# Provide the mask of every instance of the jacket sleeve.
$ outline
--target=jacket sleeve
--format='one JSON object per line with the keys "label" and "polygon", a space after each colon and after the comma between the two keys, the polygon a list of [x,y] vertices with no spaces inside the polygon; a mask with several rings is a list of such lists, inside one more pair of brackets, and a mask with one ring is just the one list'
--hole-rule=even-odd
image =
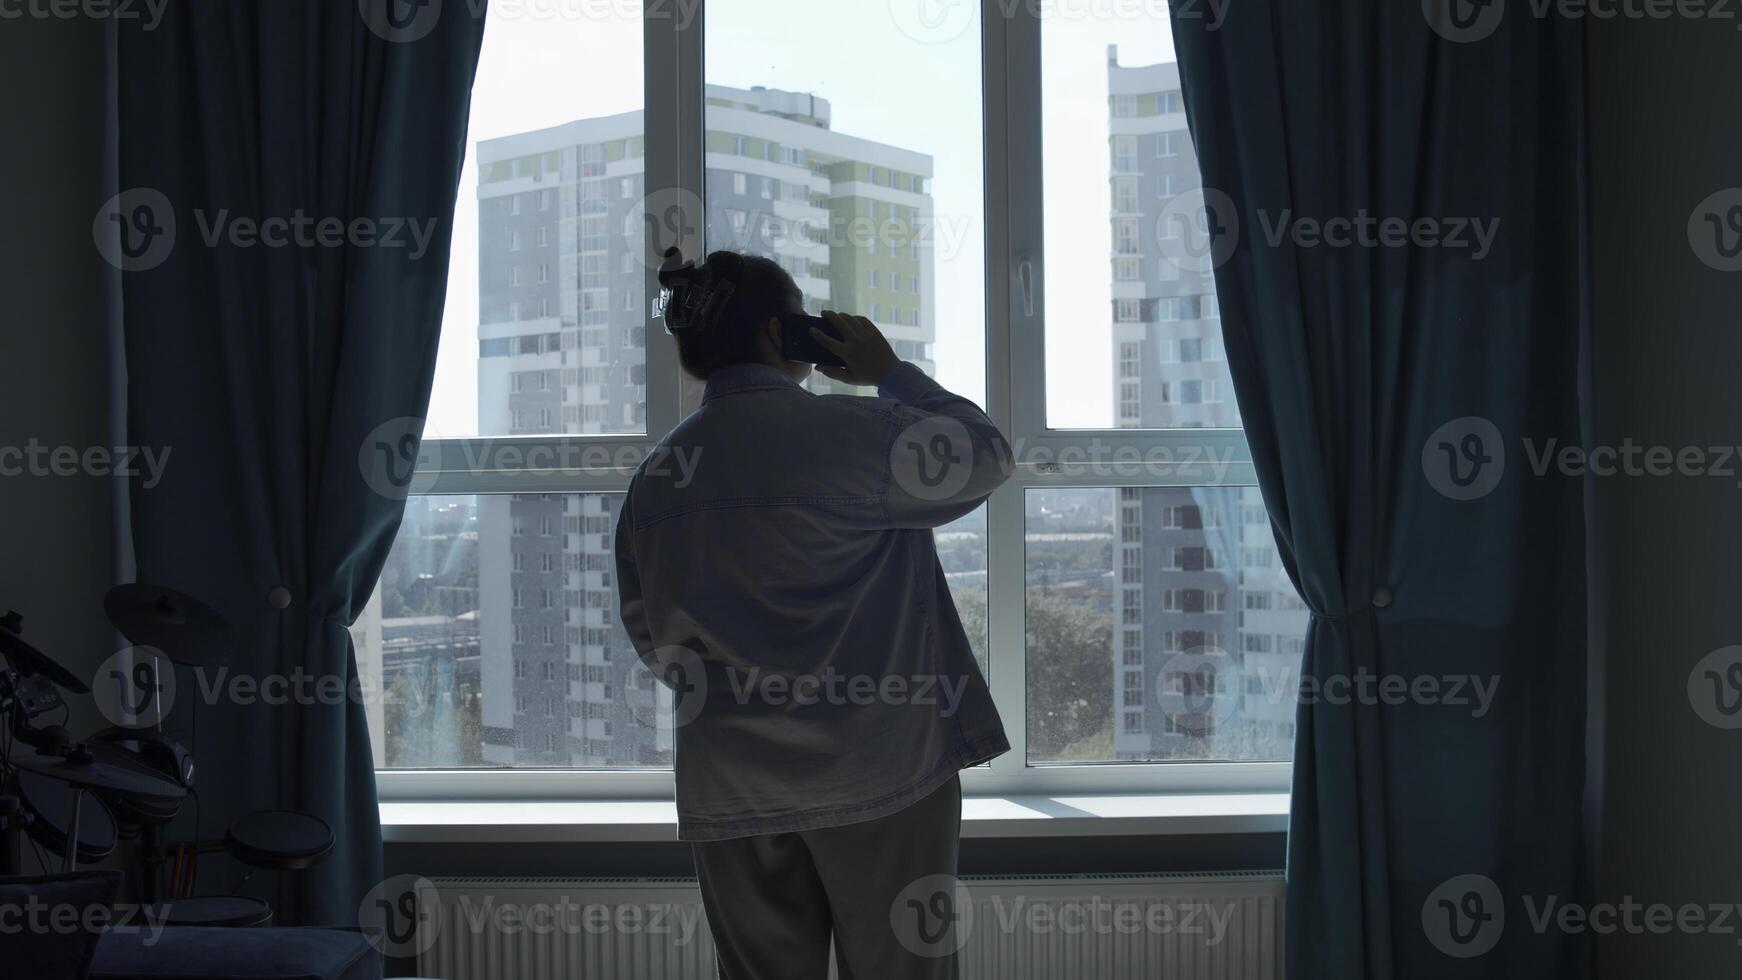
{"label": "jacket sleeve", "polygon": [[635,488],[633,482],[619,511],[613,546],[619,602],[619,618],[639,658],[656,677],[662,677],[661,672],[653,656],[655,648],[647,618],[640,574],[634,551],[632,505]]}
{"label": "jacket sleeve", "polygon": [[889,525],[900,528],[936,528],[971,512],[1010,476],[1013,462],[1009,443],[991,420],[974,402],[948,391],[910,362],[902,361],[892,368],[878,384],[879,396],[895,400],[893,439],[888,451],[888,478],[885,502]]}

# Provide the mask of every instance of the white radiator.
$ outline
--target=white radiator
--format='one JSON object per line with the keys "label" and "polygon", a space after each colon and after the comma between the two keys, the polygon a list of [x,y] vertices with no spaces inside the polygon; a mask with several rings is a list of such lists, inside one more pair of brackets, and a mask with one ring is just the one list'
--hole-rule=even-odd
{"label": "white radiator", "polygon": [[[974,877],[961,879],[971,913],[961,917],[962,980],[1282,980],[1283,882],[1278,872],[1143,876]],[[438,907],[420,911],[418,975],[446,980],[542,980],[546,978],[599,978],[605,980],[707,980],[714,978],[713,948],[694,879],[502,879],[456,878],[427,881],[421,899]]]}

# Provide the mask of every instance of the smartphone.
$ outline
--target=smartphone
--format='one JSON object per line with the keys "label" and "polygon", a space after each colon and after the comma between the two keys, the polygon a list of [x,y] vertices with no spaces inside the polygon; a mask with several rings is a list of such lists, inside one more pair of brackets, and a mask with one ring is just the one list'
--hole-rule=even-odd
{"label": "smartphone", "polygon": [[816,327],[831,337],[839,339],[841,334],[828,321],[820,317],[796,313],[780,313],[782,341],[782,355],[786,360],[841,367],[846,363],[837,355],[826,349],[811,336],[809,328]]}

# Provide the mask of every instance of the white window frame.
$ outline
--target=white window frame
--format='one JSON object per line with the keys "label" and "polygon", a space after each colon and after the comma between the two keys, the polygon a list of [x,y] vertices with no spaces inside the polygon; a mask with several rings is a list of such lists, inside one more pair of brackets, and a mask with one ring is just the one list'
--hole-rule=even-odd
{"label": "white window frame", "polygon": [[[982,0],[985,178],[986,411],[1023,451],[1010,480],[993,494],[987,505],[990,683],[1012,750],[963,774],[964,790],[974,796],[1130,793],[1280,793],[1288,790],[1291,766],[1284,762],[1167,762],[1029,765],[1026,729],[1024,495],[1030,489],[1060,487],[1245,486],[1257,483],[1246,439],[1239,429],[1053,429],[1045,423],[1045,398],[1015,397],[1016,392],[1046,392],[1041,153],[1041,27],[1036,8]],[[512,437],[520,447],[550,446],[577,460],[589,446],[608,447],[612,465],[532,472],[473,467],[470,463],[510,437],[431,441],[419,460],[428,473],[425,494],[595,493],[624,491],[636,462],[700,400],[701,385],[680,375],[674,344],[655,320],[646,326],[646,433]],[[697,17],[687,19],[651,14],[644,19],[646,191],[651,197],[671,188],[699,198],[704,194],[704,0]],[[490,799],[669,799],[674,789],[671,770],[505,769],[395,770],[376,773],[383,801]],[[1131,447],[1151,459],[1156,451],[1218,461],[1222,473],[1139,472],[1116,464]],[[656,293],[655,269],[644,273],[644,294]],[[1123,723],[1124,707],[1115,704],[1115,725]]]}

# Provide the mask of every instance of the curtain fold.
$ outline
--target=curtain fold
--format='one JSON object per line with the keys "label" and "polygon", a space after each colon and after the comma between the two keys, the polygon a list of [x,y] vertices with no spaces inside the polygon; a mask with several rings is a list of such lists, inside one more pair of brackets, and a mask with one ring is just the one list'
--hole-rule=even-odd
{"label": "curtain fold", "polygon": [[[366,701],[379,693],[359,685],[349,629],[371,596],[402,516],[406,484],[399,469],[370,466],[378,442],[409,463],[430,397],[446,289],[448,250],[484,17],[466,5],[242,0],[167,4],[160,23],[122,22],[118,38],[123,304],[130,437],[136,445],[166,447],[171,454],[158,484],[130,488],[137,578],[187,591],[217,608],[236,628],[238,647],[223,668],[176,671],[169,727],[196,735],[198,807],[189,802],[170,838],[219,837],[234,817],[259,809],[295,808],[326,819],[337,837],[333,854],[308,872],[255,875],[247,890],[274,902],[280,923],[357,924],[359,902],[383,874]],[[245,869],[210,856],[201,863],[200,894],[229,892]]]}
{"label": "curtain fold", "polygon": [[[1241,0],[1216,24],[1177,4],[1172,18],[1188,117],[1202,169],[1225,348],[1274,533],[1293,582],[1312,611],[1299,704],[1289,842],[1287,919],[1289,976],[1306,979],[1587,976],[1584,940],[1531,920],[1546,903],[1577,902],[1587,883],[1581,861],[1586,622],[1582,494],[1579,479],[1538,465],[1543,447],[1580,445],[1582,39],[1576,20],[1535,17],[1516,5]],[[1383,233],[1384,219],[1403,219],[1404,235]],[[1387,697],[1383,683],[1412,685]]]}

